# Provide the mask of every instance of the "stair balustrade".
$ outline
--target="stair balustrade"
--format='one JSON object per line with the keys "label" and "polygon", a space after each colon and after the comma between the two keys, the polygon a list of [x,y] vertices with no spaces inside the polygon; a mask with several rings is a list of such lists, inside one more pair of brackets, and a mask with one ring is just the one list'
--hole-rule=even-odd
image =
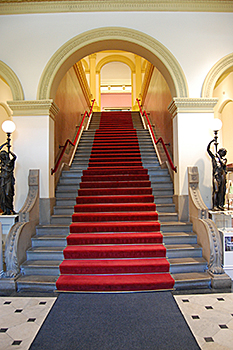
{"label": "stair balustrade", "polygon": [[[159,162],[161,166],[163,166],[163,162],[162,162],[160,153],[157,146],[160,142],[162,146],[166,156],[167,160],[165,163],[167,167],[168,168],[172,179],[173,179],[173,172],[177,172],[177,167],[175,166],[174,165],[170,156],[165,143],[162,137],[159,137],[157,141],[150,121],[150,120],[146,111],[142,111],[142,109],[139,98],[138,100],[137,98],[136,100],[138,104],[141,118],[143,125],[145,129],[148,128],[154,147],[158,156]],[[144,115],[146,119],[146,123],[144,117]]]}
{"label": "stair balustrade", "polygon": [[[91,105],[89,113],[86,110],[83,116],[76,135],[75,138],[73,142],[69,139],[67,139],[64,145],[59,147],[63,149],[62,150],[54,166],[55,167],[51,169],[51,175],[55,174],[58,170],[59,168],[59,174],[60,174],[65,166],[68,166],[68,168],[71,166],[75,153],[82,135],[84,128],[88,126],[90,122],[92,114],[92,112],[95,100],[92,100],[92,105]],[[70,145],[74,147],[72,152],[68,163],[64,162],[61,164],[63,157],[68,146],[69,145]],[[86,126],[84,125],[85,119],[87,119]],[[58,174],[57,179],[58,180],[59,179],[59,175]]]}
{"label": "stair balustrade", "polygon": [[189,196],[189,208],[190,220],[193,224],[193,230],[197,235],[197,241],[202,248],[203,253],[203,257],[207,260],[208,264],[208,272],[211,277],[211,284],[213,288],[218,289],[227,288],[231,288],[231,279],[224,271],[222,267],[223,261],[222,257],[223,255],[223,249],[219,231],[216,225],[209,217],[208,209],[204,203],[199,188],[199,178],[198,167],[194,166],[195,167],[188,167]]}
{"label": "stair balustrade", "polygon": [[35,235],[36,231],[36,227],[39,222],[39,170],[35,169],[29,171],[28,182],[29,188],[27,197],[23,206],[18,214],[19,220],[11,228],[6,238],[5,249],[5,260],[4,262],[6,266],[5,270],[2,275],[0,281],[0,289],[15,289],[15,281],[17,277],[20,273],[20,266],[26,258],[26,253],[27,249],[31,246],[31,238]]}

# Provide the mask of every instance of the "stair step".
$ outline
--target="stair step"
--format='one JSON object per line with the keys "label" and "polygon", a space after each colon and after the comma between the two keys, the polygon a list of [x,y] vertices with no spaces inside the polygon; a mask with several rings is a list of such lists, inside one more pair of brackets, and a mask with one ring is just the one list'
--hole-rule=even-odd
{"label": "stair step", "polygon": [[183,222],[177,221],[179,222],[174,221],[176,222],[165,222],[161,223],[161,230],[163,233],[166,232],[180,232],[178,231],[185,232],[191,232],[192,230],[192,224],[190,223]]}
{"label": "stair step", "polygon": [[57,276],[58,279],[58,277],[60,273],[59,266],[62,262],[62,260],[45,260],[47,261],[41,260],[29,260],[27,261],[21,265],[21,272],[25,275],[32,275],[51,276]]}
{"label": "stair step", "polygon": [[197,244],[197,235],[193,233],[187,232],[163,232],[163,241],[165,245],[168,244],[172,245],[177,244]]}
{"label": "stair step", "polygon": [[187,258],[173,258],[169,259],[170,267],[170,272],[173,274],[183,273],[198,272],[205,272],[207,269],[207,263],[205,259],[196,257],[195,258],[189,257]]}
{"label": "stair step", "polygon": [[172,277],[174,278],[175,282],[174,288],[178,290],[186,290],[193,289],[197,288],[206,289],[210,288],[211,282],[211,278],[208,272],[195,272],[191,273],[181,273],[173,274]]}
{"label": "stair step", "polygon": [[27,259],[30,260],[63,260],[63,247],[32,247],[27,250]]}
{"label": "stair step", "polygon": [[42,275],[44,276],[36,275],[22,275],[24,276],[20,276],[17,280],[17,290],[20,291],[48,291],[53,292],[51,291],[56,291],[56,284],[57,276],[48,276]]}
{"label": "stair step", "polygon": [[50,235],[47,234],[43,235],[38,235],[33,237],[32,240],[32,247],[65,247],[67,243],[66,239],[67,235]]}
{"label": "stair step", "polygon": [[177,245],[179,244],[174,245],[166,244],[167,254],[167,256],[170,260],[171,258],[186,257],[202,257],[202,249],[199,245],[195,244],[185,244]]}

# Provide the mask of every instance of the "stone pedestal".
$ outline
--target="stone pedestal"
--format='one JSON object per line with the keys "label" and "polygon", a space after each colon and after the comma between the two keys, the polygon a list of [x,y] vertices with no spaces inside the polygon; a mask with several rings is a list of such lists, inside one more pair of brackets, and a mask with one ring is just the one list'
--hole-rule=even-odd
{"label": "stone pedestal", "polygon": [[209,216],[211,220],[215,223],[218,229],[221,229],[228,228],[232,227],[232,212],[228,211],[209,211]]}
{"label": "stone pedestal", "polygon": [[13,225],[17,222],[18,222],[18,215],[0,215],[0,221],[2,228],[2,238],[3,244],[5,244],[7,235]]}

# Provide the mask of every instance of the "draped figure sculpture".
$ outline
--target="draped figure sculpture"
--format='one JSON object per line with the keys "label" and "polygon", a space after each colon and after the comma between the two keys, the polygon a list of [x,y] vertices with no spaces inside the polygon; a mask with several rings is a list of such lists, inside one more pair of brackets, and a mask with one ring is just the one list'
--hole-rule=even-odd
{"label": "draped figure sculpture", "polygon": [[[0,206],[3,212],[2,215],[8,215],[15,214],[13,207],[14,187],[15,182],[14,175],[14,171],[16,156],[13,152],[10,151],[8,152],[4,150],[0,152]],[[0,146],[0,150],[6,145],[7,145],[7,142]]]}
{"label": "draped figure sculpture", "polygon": [[210,147],[213,142],[216,142],[216,139],[214,139],[208,144],[207,151],[208,153],[212,159],[212,182],[213,186],[212,191],[212,202],[213,210],[224,210],[225,201],[226,187],[226,181],[227,169],[226,164],[227,166],[227,160],[225,157],[227,153],[227,151],[225,148],[221,148],[214,154],[211,152]]}

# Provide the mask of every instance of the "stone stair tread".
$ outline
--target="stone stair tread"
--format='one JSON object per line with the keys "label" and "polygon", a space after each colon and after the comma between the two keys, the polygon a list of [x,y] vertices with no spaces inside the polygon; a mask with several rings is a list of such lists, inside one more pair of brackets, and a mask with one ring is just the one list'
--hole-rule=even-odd
{"label": "stone stair tread", "polygon": [[45,247],[41,246],[43,247],[32,247],[28,249],[28,252],[46,252],[44,253],[51,252],[63,252],[64,248],[65,247]]}
{"label": "stone stair tread", "polygon": [[201,258],[197,257],[187,257],[183,258],[172,258],[168,259],[170,263],[170,264],[174,265],[177,264],[181,265],[179,264],[197,264],[195,263],[201,264],[199,263],[203,264],[207,264],[206,260],[204,258],[200,257]]}
{"label": "stone stair tread", "polygon": [[40,234],[42,233],[35,235],[37,236],[32,237],[32,240],[63,240],[67,238],[65,237],[67,237],[69,233],[65,234],[58,234],[56,235],[52,233],[48,234]]}
{"label": "stone stair tread", "polygon": [[197,235],[192,232],[184,232],[180,231],[182,232],[164,232],[163,235],[165,237],[173,236],[171,237],[177,236],[181,236],[185,237],[189,236],[193,236],[197,237],[195,236]]}
{"label": "stone stair tread", "polygon": [[30,266],[37,267],[35,266],[41,267],[45,267],[49,268],[51,267],[55,267],[59,266],[62,261],[63,260],[26,260],[21,266],[23,267]]}
{"label": "stone stair tread", "polygon": [[180,249],[178,250],[187,249],[201,249],[201,247],[197,244],[166,244],[166,246],[167,250],[171,250],[176,249],[174,250]]}
{"label": "stone stair tread", "polygon": [[180,273],[172,274],[173,279],[174,277],[175,282],[191,281],[204,280],[211,280],[211,278],[208,272],[193,272],[191,273]]}
{"label": "stone stair tread", "polygon": [[44,276],[38,275],[22,275],[17,279],[17,283],[21,283],[34,284],[41,284],[45,285],[52,284],[55,288],[55,283],[58,277],[59,276],[42,275]]}

